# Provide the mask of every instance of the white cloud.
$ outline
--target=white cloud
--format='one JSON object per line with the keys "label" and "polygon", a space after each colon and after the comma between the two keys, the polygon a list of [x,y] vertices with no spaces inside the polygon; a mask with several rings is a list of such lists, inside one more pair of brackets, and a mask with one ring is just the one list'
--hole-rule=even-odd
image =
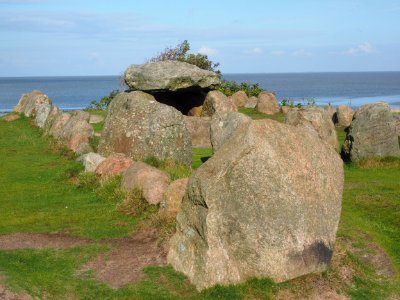
{"label": "white cloud", "polygon": [[244,51],[245,54],[249,54],[258,55],[262,53],[264,51],[261,48],[257,47]]}
{"label": "white cloud", "polygon": [[285,52],[281,50],[274,50],[270,52],[270,55],[275,56],[281,56],[285,54]]}
{"label": "white cloud", "polygon": [[214,55],[218,53],[218,50],[216,49],[205,46],[202,46],[197,52],[204,55]]}
{"label": "white cloud", "polygon": [[296,57],[308,57],[312,56],[312,53],[309,52],[304,49],[298,49],[300,50],[296,50],[292,52],[292,55]]}
{"label": "white cloud", "polygon": [[372,54],[377,52],[376,50],[370,43],[366,42],[352,48],[350,48],[344,53],[347,55],[353,56],[364,55]]}

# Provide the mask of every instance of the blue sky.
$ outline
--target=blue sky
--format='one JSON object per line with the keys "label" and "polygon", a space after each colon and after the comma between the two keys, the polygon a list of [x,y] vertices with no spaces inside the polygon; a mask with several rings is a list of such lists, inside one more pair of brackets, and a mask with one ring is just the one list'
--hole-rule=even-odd
{"label": "blue sky", "polygon": [[114,75],[122,73],[128,65],[142,63],[168,46],[174,46],[186,39],[190,42],[192,51],[208,54],[213,61],[220,62],[222,73],[243,73],[252,72],[263,73],[351,71],[400,71],[400,0],[339,0],[267,1],[249,0],[245,1],[227,0],[178,1],[124,0],[103,1],[79,0],[0,0],[0,76]]}

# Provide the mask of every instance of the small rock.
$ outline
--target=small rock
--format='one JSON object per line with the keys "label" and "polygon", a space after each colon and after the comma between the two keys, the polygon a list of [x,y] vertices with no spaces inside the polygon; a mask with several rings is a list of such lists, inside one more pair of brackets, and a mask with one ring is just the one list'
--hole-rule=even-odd
{"label": "small rock", "polygon": [[247,95],[244,91],[239,91],[235,93],[230,97],[232,101],[236,106],[238,108],[245,107],[245,106],[249,100],[248,96]]}
{"label": "small rock", "polygon": [[96,153],[91,152],[83,155],[79,157],[78,158],[77,160],[82,162],[85,168],[85,171],[88,172],[95,172],[96,168],[100,165],[100,163],[104,161],[106,158]]}
{"label": "small rock", "polygon": [[274,114],[279,112],[280,111],[280,107],[278,102],[274,94],[269,92],[261,92],[258,97],[258,101],[256,106],[256,110],[259,112],[267,114]]}
{"label": "small rock", "polygon": [[341,105],[337,107],[336,118],[337,126],[343,127],[347,127],[350,126],[351,123],[353,118],[354,112],[352,108],[348,106],[345,105]]}
{"label": "small rock", "polygon": [[71,116],[62,128],[58,137],[66,141],[66,144],[68,148],[77,153],[77,150],[82,143],[89,144],[89,139],[93,136],[94,132],[93,128],[88,122],[90,117],[89,113],[82,111],[76,111],[72,112]]}
{"label": "small rock", "polygon": [[254,96],[253,96],[249,97],[249,98],[245,106],[247,108],[253,108],[253,110],[256,106],[258,101],[258,98]]}
{"label": "small rock", "polygon": [[162,171],[157,169],[142,162],[137,162],[132,165],[124,172],[121,185],[122,189],[128,191],[138,187],[141,191],[142,189],[143,196],[147,201],[149,203],[155,205],[161,202],[164,194],[168,187],[169,181],[170,181],[168,175]]}
{"label": "small rock", "polygon": [[237,108],[230,98],[229,99],[226,95],[219,91],[210,91],[207,95],[205,100],[203,104],[203,108],[201,116],[204,117],[210,117],[216,112],[236,112]]}
{"label": "small rock", "polygon": [[134,163],[132,159],[121,153],[114,153],[109,156],[99,164],[95,170],[95,173],[99,175],[104,178],[105,178],[118,175],[124,172]]}

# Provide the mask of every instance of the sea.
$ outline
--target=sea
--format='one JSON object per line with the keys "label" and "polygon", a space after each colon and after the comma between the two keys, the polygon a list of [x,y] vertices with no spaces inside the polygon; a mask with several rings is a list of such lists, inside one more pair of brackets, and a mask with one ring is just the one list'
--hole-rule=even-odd
{"label": "sea", "polygon": [[[394,108],[400,108],[400,72],[346,72],[342,73],[315,73],[243,74],[224,74],[222,79],[233,80],[237,82],[259,83],[262,88],[274,92],[279,102],[284,99],[292,100],[296,103],[305,103],[312,101],[321,106],[329,103],[333,105],[349,105],[355,108],[363,104],[381,101],[387,102]],[[89,106],[91,101],[100,99],[114,90],[125,90],[118,76],[70,76],[68,77],[0,77],[0,114],[12,111],[13,107],[17,104],[22,94],[37,89],[48,95],[56,105],[65,110],[83,109]]]}

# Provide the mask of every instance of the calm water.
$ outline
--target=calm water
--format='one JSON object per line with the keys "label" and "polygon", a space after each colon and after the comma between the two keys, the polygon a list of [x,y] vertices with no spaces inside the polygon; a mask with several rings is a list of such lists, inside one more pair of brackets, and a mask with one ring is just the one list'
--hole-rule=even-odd
{"label": "calm water", "polygon": [[[343,104],[349,104],[353,106],[358,106],[368,102],[385,101],[396,107],[400,107],[400,72],[371,72],[369,73],[301,73],[279,74],[230,74],[224,75],[224,79],[254,83],[258,82],[264,88],[275,92],[278,100],[288,98],[298,101],[309,98],[314,98],[318,104],[325,104],[329,102],[334,105]],[[87,76],[85,77],[35,77],[13,78],[0,78],[0,112],[11,111],[16,104],[22,94],[37,89],[47,94],[53,101],[57,105],[63,109],[80,109],[88,106],[92,100],[98,100],[116,89],[123,89],[120,84],[118,76]]]}

